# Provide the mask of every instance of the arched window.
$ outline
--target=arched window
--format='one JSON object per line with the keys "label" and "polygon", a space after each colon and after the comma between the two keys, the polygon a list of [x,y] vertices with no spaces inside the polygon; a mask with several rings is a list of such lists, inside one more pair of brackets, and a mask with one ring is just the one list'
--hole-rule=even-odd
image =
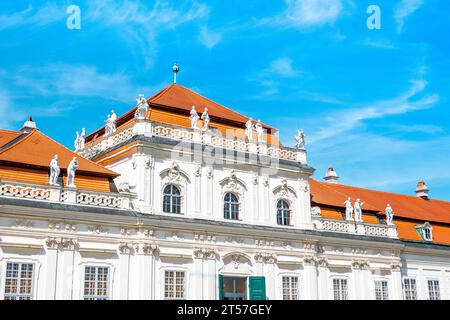
{"label": "arched window", "polygon": [[286,225],[286,226],[290,225],[290,210],[288,202],[284,200],[279,200],[277,203],[277,221],[278,225]]}
{"label": "arched window", "polygon": [[224,199],[224,217],[225,219],[234,220],[238,220],[239,212],[239,200],[237,196],[235,194],[231,193],[226,193]]}
{"label": "arched window", "polygon": [[181,212],[181,195],[180,191],[176,186],[172,185],[168,185],[164,188],[163,195],[163,212],[167,213],[171,213],[180,214]]}

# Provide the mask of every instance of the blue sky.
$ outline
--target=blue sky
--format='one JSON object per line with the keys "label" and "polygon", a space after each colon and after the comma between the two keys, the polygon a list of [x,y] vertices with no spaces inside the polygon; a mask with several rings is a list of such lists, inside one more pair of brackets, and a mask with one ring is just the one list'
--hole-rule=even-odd
{"label": "blue sky", "polygon": [[[450,100],[450,40],[450,6],[447,0],[335,0],[119,1],[92,0],[48,1],[3,0],[0,11],[0,128],[18,129],[28,114],[32,114],[43,132],[72,148],[76,130],[85,127],[90,132],[101,126],[111,108],[122,114],[132,107],[139,92],[149,97],[172,82],[171,66],[175,60],[180,66],[179,83],[236,110],[279,128],[281,141],[290,146],[297,128],[304,128],[307,135],[309,163],[317,169],[315,178],[322,178],[327,168],[332,165],[341,177],[341,183],[413,195],[416,183],[423,178],[431,190],[431,197],[450,200]],[[376,3],[381,9],[382,30],[368,30],[366,7]],[[68,30],[66,7],[76,3],[81,9],[81,30]]]}

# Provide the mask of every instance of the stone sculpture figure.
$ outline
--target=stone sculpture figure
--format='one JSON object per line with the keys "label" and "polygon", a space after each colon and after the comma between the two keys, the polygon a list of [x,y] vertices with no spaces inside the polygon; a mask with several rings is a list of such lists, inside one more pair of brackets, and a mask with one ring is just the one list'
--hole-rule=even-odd
{"label": "stone sculpture figure", "polygon": [[149,108],[149,105],[143,94],[139,94],[138,100],[137,98],[136,100],[137,104],[137,108],[135,114],[135,118],[138,119],[144,119]]}
{"label": "stone sculpture figure", "polygon": [[386,217],[386,221],[387,225],[393,225],[394,212],[393,209],[390,204],[387,204],[386,210],[385,211]]}
{"label": "stone sculpture figure", "polygon": [[77,130],[76,134],[76,138],[74,143],[75,151],[76,152],[82,149],[84,149],[85,145],[85,128],[83,128],[81,132],[81,135]]}
{"label": "stone sculpture figure", "polygon": [[208,129],[210,121],[210,117],[208,113],[208,108],[205,108],[205,109],[201,117],[201,118],[204,122],[203,131],[209,130]]}
{"label": "stone sculpture figure", "polygon": [[305,149],[306,139],[305,141],[306,137],[302,128],[301,130],[297,130],[297,134],[295,138],[296,142],[296,148],[299,149]]}
{"label": "stone sculpture figure", "polygon": [[258,120],[255,126],[255,129],[257,133],[258,142],[264,142],[264,130],[260,121],[261,120]]}
{"label": "stone sculpture figure", "polygon": [[350,196],[344,203],[346,209],[345,210],[345,219],[348,221],[352,221],[353,219],[352,214],[353,216],[353,208]]}
{"label": "stone sculpture figure", "polygon": [[58,155],[54,155],[50,163],[50,170],[49,185],[54,186],[59,186],[58,179],[60,174],[60,170],[58,158]]}
{"label": "stone sculpture figure", "polygon": [[192,106],[192,108],[190,112],[190,116],[191,126],[192,129],[198,129],[197,125],[198,121],[200,118],[196,110],[196,107],[194,106]]}
{"label": "stone sculpture figure", "polygon": [[66,186],[68,187],[75,188],[75,174],[79,164],[76,157],[73,157],[73,158],[69,164],[68,168],[67,169],[67,181]]}
{"label": "stone sculpture figure", "polygon": [[254,127],[251,117],[246,123],[245,128],[246,126],[246,135],[249,142],[252,141],[253,141],[253,135]]}
{"label": "stone sculpture figure", "polygon": [[116,132],[116,124],[117,116],[114,111],[113,109],[110,115],[109,114],[106,121],[105,132],[105,136],[108,136]]}
{"label": "stone sculpture figure", "polygon": [[362,200],[358,199],[357,199],[354,205],[355,221],[361,222],[363,221],[362,216],[362,207],[364,204],[365,203],[360,201]]}

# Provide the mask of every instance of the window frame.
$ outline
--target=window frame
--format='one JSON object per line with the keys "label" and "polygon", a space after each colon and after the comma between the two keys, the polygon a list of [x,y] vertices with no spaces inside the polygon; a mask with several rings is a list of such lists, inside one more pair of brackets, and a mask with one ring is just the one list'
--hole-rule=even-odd
{"label": "window frame", "polygon": [[[388,279],[380,278],[376,278],[378,279],[374,279],[373,283],[374,287],[374,294],[375,300],[380,301],[390,300],[389,280]],[[381,289],[380,295],[382,299],[378,299],[377,292],[379,289]],[[384,287],[381,285],[381,288],[379,288],[378,288],[377,284],[385,284],[387,285]]]}
{"label": "window frame", "polygon": [[[346,277],[333,276],[332,278],[331,276],[331,294],[332,300],[339,301],[343,301],[350,300],[350,282],[348,278]],[[340,281],[345,281],[346,285],[345,296],[346,294],[346,299],[334,299],[336,298],[335,291],[335,287],[334,282],[335,280]],[[339,290],[342,291],[342,289]]]}
{"label": "window frame", "polygon": [[[240,221],[241,219],[241,208],[242,204],[239,195],[231,191],[228,191],[224,193],[223,198],[223,219],[227,221]],[[236,217],[235,219],[231,218],[232,210],[231,210],[233,205],[236,206]],[[235,196],[236,200],[235,202],[229,201],[226,200],[227,195]],[[227,219],[226,214],[226,207],[228,204],[229,212],[229,216]]]}
{"label": "window frame", "polygon": [[[112,300],[112,291],[113,285],[112,287],[113,281],[112,283],[113,275],[113,268],[109,265],[93,264],[87,263],[82,266],[81,279],[82,284],[81,289],[81,300]],[[86,268],[95,268],[96,272],[95,273],[95,291],[98,291],[98,268],[104,268],[108,271],[107,275],[108,277],[106,282],[107,286],[107,295],[85,295],[86,285]]]}
{"label": "window frame", "polygon": [[[403,296],[404,300],[411,301],[419,300],[418,299],[418,290],[417,281],[416,277],[403,277],[402,282]],[[407,281],[414,281],[414,299],[407,299],[407,291],[405,282]],[[409,291],[412,292],[410,287]],[[410,292],[409,294],[411,294]]]}
{"label": "window frame", "polygon": [[[183,214],[183,199],[182,188],[179,186],[175,184],[167,183],[169,184],[165,184],[162,190],[162,211],[164,214],[168,214],[179,215]],[[178,197],[178,204],[177,206],[179,210],[179,212],[174,212],[172,211],[174,207],[174,197]],[[170,201],[170,209],[169,211],[165,211],[166,196],[169,197]],[[165,191],[167,187],[171,187],[171,194],[166,194]],[[174,195],[173,192],[174,188],[178,191],[178,195]]]}
{"label": "window frame", "polygon": [[[301,276],[297,274],[282,274],[280,275],[281,279],[281,300],[287,300],[285,301],[294,300],[302,300],[301,289],[302,280],[301,282]],[[284,283],[285,285],[284,279],[286,278],[293,279],[293,278],[297,279],[297,284],[296,293],[294,293],[291,287],[288,288],[290,298],[292,298],[293,295],[296,294],[296,299],[290,299],[285,299],[285,292]],[[293,281],[289,281],[289,285],[291,285]]]}
{"label": "window frame", "polygon": [[[167,268],[162,270],[162,284],[161,288],[162,292],[162,297],[160,297],[164,300],[188,300],[188,295],[187,291],[188,287],[188,271],[183,269],[171,268]],[[172,287],[174,297],[166,297],[166,273],[168,272],[173,272],[175,276],[178,273],[183,273],[183,297],[180,298],[176,297],[176,276],[173,277],[173,285],[172,283],[173,289]]]}
{"label": "window frame", "polygon": [[[427,286],[428,300],[430,300],[437,301],[442,300],[441,286],[441,282],[440,279],[434,278],[427,278],[426,281]],[[437,283],[437,294],[437,296],[435,291],[434,293],[435,297],[432,298],[432,292],[430,289],[430,282]],[[434,291],[436,288],[435,286],[433,289]]]}
{"label": "window frame", "polygon": [[[291,203],[289,200],[282,198],[276,200],[276,221],[278,226],[291,226],[292,224],[292,214]],[[283,214],[284,211],[284,213],[287,212],[287,224],[281,223],[280,225],[279,215],[281,210]],[[279,203],[284,203],[287,205],[287,209],[285,208],[280,208],[278,207]],[[282,215],[282,220],[283,221],[285,217]]]}
{"label": "window frame", "polygon": [[[9,259],[4,262],[4,267],[3,278],[1,286],[2,290],[2,294],[1,298],[4,300],[35,300],[36,284],[36,280],[38,272],[39,265],[33,261],[25,260],[20,261],[20,259]],[[16,289],[20,289],[21,280],[22,280],[21,274],[23,265],[31,265],[32,269],[30,289],[30,294],[13,293],[15,294],[6,293],[6,282],[9,277],[7,277],[8,268],[8,264],[17,264],[19,265],[17,281]],[[22,297],[26,297],[30,299],[20,299]],[[13,299],[7,299],[8,297]]]}

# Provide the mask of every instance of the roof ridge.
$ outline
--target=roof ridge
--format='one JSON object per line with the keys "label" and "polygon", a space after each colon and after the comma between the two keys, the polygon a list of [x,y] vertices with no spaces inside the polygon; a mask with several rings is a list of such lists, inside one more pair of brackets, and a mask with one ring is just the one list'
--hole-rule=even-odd
{"label": "roof ridge", "polygon": [[40,132],[43,135],[49,139],[63,148],[67,150],[71,153],[74,154],[78,157],[83,159],[96,166],[111,172],[112,173],[116,175],[117,175],[117,173],[93,161],[88,159],[77,153],[69,149],[69,148],[62,144],[50,137]]}
{"label": "roof ridge", "polygon": [[17,145],[25,141],[36,132],[39,130],[37,129],[33,129],[32,131],[28,133],[24,133],[17,137],[0,148],[0,154],[2,154],[12,148],[12,147]]}

